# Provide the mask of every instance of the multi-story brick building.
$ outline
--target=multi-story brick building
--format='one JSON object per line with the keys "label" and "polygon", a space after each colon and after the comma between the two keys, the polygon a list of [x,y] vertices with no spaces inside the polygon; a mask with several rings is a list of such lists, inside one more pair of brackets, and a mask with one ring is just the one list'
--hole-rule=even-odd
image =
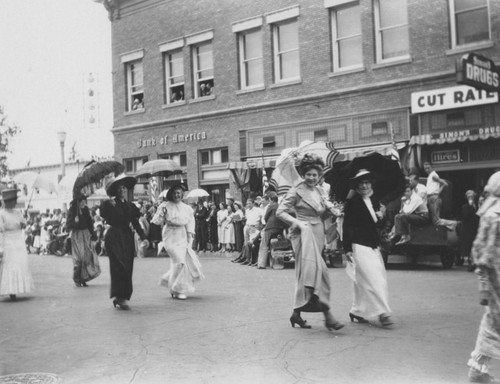
{"label": "multi-story brick building", "polygon": [[[146,160],[167,157],[177,159],[185,170],[189,188],[204,187],[216,201],[237,193],[238,173],[230,169],[258,166],[262,158],[268,168],[284,148],[298,146],[303,140],[330,140],[348,159],[365,150],[388,151],[392,133],[403,156],[410,165],[429,158],[441,176],[453,180],[458,197],[467,188],[480,189],[500,162],[500,109],[497,94],[468,88],[462,99],[444,100],[442,95],[452,96],[463,90],[456,80],[456,62],[465,54],[475,52],[498,63],[500,59],[500,2],[489,0],[275,0],[271,1],[211,0],[102,0],[109,12],[112,28],[115,157],[124,161],[131,174]],[[433,100],[444,101],[439,107]]]}

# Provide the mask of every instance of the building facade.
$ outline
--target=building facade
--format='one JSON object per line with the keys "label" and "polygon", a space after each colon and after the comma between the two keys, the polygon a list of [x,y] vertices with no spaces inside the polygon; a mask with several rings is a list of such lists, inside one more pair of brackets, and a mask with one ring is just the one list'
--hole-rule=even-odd
{"label": "building facade", "polygon": [[[337,149],[349,159],[370,149],[385,153],[396,143],[407,167],[420,168],[423,160],[431,160],[440,175],[453,181],[457,198],[467,189],[480,190],[500,162],[500,111],[497,94],[457,84],[456,63],[465,54],[476,53],[500,63],[500,2],[489,0],[294,0],[253,1],[231,0],[103,0],[112,22],[112,37],[115,158],[123,162],[132,175],[144,161],[160,158],[171,158],[181,163],[189,189],[204,187],[215,201],[223,201],[229,195],[241,197],[242,171],[265,168],[269,177],[273,162],[284,149],[297,146],[305,140],[334,142]],[[433,106],[443,93],[453,98],[438,109]],[[457,100],[454,91],[464,93]]]}

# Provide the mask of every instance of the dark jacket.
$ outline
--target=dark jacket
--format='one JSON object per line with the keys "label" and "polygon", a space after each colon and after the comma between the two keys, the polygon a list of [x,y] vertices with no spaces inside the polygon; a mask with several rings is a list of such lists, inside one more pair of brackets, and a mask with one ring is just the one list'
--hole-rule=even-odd
{"label": "dark jacket", "polygon": [[[90,214],[89,208],[86,205],[78,214],[78,203],[72,201],[68,210],[67,218],[66,223],[66,228],[69,230],[77,230],[88,229],[92,236],[94,235],[93,221]],[[78,222],[75,220],[78,215]]]}
{"label": "dark jacket", "polygon": [[[351,252],[353,243],[373,248],[377,248],[380,244],[380,239],[378,227],[382,226],[382,219],[375,223],[368,209],[361,196],[357,192],[352,198],[347,200],[344,213],[343,234],[343,245],[345,252]],[[371,198],[373,207],[376,213],[380,208],[380,203]]]}
{"label": "dark jacket", "polygon": [[264,215],[265,225],[265,231],[270,231],[276,229],[282,229],[286,228],[286,226],[280,219],[276,217],[276,210],[277,210],[279,206],[278,202],[271,201],[269,205],[266,210],[265,217]]}

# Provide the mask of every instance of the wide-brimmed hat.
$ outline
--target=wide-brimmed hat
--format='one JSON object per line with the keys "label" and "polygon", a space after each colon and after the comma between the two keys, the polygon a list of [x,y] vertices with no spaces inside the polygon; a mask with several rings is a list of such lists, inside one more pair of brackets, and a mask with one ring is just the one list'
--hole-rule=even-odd
{"label": "wide-brimmed hat", "polygon": [[2,189],[1,196],[3,201],[9,201],[17,199],[17,189],[4,189],[3,191]]}
{"label": "wide-brimmed hat", "polygon": [[180,183],[174,185],[167,191],[166,195],[166,199],[169,201],[173,201],[173,194],[176,189],[181,189],[184,193],[187,189],[186,186],[184,184]]}
{"label": "wide-brimmed hat", "polygon": [[135,185],[137,183],[137,179],[135,177],[127,175],[123,173],[115,177],[110,177],[105,179],[104,184],[105,189],[108,196],[115,196],[117,192],[117,188],[123,184],[127,189],[132,189]]}
{"label": "wide-brimmed hat", "polygon": [[369,171],[366,169],[362,169],[358,170],[355,176],[351,178],[350,179],[352,185],[355,186],[362,180],[367,180],[372,181],[373,179],[373,174]]}

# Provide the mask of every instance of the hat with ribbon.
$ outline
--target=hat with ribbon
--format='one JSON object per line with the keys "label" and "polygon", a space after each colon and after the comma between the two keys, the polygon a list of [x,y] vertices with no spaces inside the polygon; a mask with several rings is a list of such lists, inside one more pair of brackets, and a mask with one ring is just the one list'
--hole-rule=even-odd
{"label": "hat with ribbon", "polygon": [[366,169],[359,169],[355,176],[350,179],[352,185],[355,186],[362,180],[367,180],[372,181],[373,177],[373,174],[369,171]]}
{"label": "hat with ribbon", "polygon": [[135,177],[127,175],[123,173],[115,177],[112,176],[104,179],[104,185],[106,192],[109,196],[116,196],[117,188],[122,185],[128,189],[132,189],[135,185],[137,183],[137,179]]}

